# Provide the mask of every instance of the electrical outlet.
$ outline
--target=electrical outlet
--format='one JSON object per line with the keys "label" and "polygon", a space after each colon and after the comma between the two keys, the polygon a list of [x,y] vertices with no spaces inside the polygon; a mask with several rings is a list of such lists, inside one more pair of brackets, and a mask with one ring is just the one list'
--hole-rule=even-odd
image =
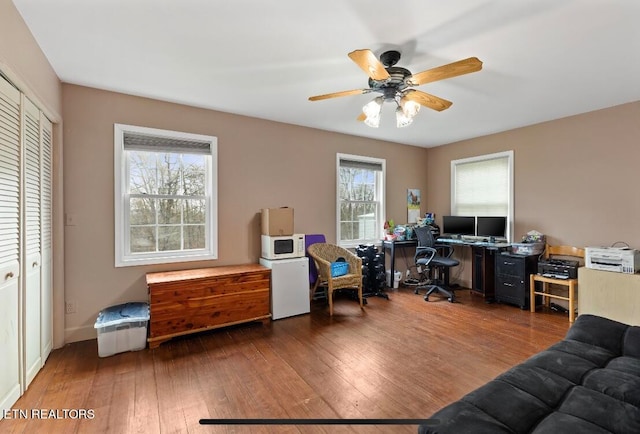
{"label": "electrical outlet", "polygon": [[76,313],[77,309],[76,302],[74,301],[67,301],[66,304],[66,314],[71,314]]}

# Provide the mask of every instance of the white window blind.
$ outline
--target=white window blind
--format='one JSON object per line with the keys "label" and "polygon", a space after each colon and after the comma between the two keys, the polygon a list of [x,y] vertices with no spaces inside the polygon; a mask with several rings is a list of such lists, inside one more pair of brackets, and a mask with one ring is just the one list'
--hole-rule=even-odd
{"label": "white window blind", "polygon": [[507,216],[508,225],[510,229],[513,216],[513,151],[498,153],[451,161],[451,214],[469,216]]}

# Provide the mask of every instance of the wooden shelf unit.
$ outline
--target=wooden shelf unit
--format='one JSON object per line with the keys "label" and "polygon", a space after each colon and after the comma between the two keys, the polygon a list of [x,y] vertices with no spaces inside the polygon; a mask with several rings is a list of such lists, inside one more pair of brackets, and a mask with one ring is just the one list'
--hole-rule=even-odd
{"label": "wooden shelf unit", "polygon": [[259,264],[240,265],[165,272],[147,273],[146,280],[149,292],[150,308],[149,335],[148,342],[151,349],[174,337],[247,322],[268,320],[271,316],[270,309],[270,278],[271,270]]}

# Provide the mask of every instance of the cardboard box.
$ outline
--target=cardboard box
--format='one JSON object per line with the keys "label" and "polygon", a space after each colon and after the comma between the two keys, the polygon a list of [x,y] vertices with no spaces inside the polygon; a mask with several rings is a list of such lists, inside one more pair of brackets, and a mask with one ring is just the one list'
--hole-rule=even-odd
{"label": "cardboard box", "polygon": [[276,208],[262,209],[262,235],[278,236],[293,235],[294,231],[294,213],[293,208],[285,207],[281,208]]}

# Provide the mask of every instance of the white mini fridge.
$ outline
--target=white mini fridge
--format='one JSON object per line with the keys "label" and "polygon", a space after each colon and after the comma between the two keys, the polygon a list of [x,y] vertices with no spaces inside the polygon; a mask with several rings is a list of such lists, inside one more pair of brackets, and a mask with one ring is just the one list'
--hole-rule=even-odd
{"label": "white mini fridge", "polygon": [[309,313],[310,311],[308,257],[300,258],[269,260],[260,257],[260,264],[271,269],[271,311],[273,320]]}

